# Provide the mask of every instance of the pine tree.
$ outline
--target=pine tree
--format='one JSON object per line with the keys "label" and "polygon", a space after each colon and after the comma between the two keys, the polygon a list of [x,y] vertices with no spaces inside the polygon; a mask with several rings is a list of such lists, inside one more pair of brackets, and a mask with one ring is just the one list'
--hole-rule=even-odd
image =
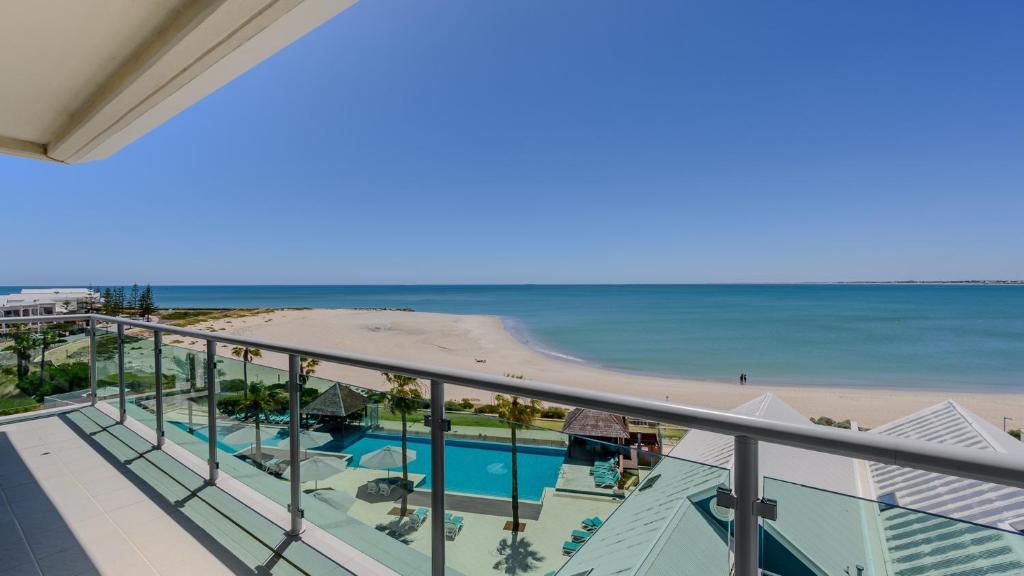
{"label": "pine tree", "polygon": [[134,283],[129,294],[128,299],[126,304],[129,311],[132,315],[139,314],[140,302],[140,288],[138,284]]}
{"label": "pine tree", "polygon": [[112,289],[114,315],[122,315],[125,309],[126,298],[124,287],[119,286]]}
{"label": "pine tree", "polygon": [[102,292],[102,310],[105,315],[111,316],[115,315],[115,305],[113,291],[110,287],[105,287]]}
{"label": "pine tree", "polygon": [[151,286],[148,283],[143,290],[139,298],[138,313],[148,321],[149,321],[152,313],[156,311],[156,305],[154,300]]}

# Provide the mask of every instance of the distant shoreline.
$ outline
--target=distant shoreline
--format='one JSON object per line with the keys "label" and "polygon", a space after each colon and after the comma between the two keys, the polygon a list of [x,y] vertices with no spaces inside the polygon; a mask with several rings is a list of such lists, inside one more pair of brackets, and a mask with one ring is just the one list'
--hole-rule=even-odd
{"label": "distant shoreline", "polygon": [[[530,350],[554,360],[577,366],[585,366],[598,370],[614,372],[622,375],[693,381],[726,386],[739,385],[736,379],[729,379],[677,373],[670,373],[647,370],[632,370],[603,364],[599,362],[578,357],[563,351],[559,351],[553,346],[539,342],[537,338],[531,335],[528,328],[521,322],[513,318],[495,316],[501,323],[506,332],[519,343]],[[1015,393],[1006,387],[996,386],[974,386],[968,390],[955,382],[945,387],[922,381],[907,385],[892,384],[872,385],[819,376],[815,382],[802,382],[793,378],[765,378],[754,375],[754,380],[745,385],[752,387],[764,386],[795,389],[808,388],[828,388],[833,387],[838,390],[914,392],[918,391],[927,393],[976,394],[998,395]],[[344,308],[338,310],[353,310]]]}
{"label": "distant shoreline", "polygon": [[[962,404],[992,423],[1001,425],[1003,416],[1024,422],[1024,394],[1017,392],[874,388],[822,385],[778,385],[757,381],[746,384],[627,373],[540,352],[513,336],[497,316],[317,308],[274,312],[198,323],[196,328],[314,347],[343,349],[349,352],[498,375],[522,374],[529,379],[692,406],[729,410],[765,393],[774,393],[809,418],[825,416],[840,420],[849,418],[864,426],[873,427],[950,399]],[[387,384],[378,372],[322,362],[316,375],[374,389],[384,389]],[[484,403],[492,400],[492,393],[450,384],[448,398],[473,398]],[[287,356],[267,351],[260,363],[279,368],[287,367]],[[187,339],[179,345],[200,349],[204,341]],[[218,347],[219,354],[230,354],[230,345]]]}

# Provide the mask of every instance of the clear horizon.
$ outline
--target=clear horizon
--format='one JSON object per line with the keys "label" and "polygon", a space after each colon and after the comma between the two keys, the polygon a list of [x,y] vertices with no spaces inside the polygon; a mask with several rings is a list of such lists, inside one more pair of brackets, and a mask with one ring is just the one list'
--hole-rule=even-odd
{"label": "clear horizon", "polygon": [[8,246],[0,286],[93,284],[232,285],[730,284],[1000,280],[1021,279],[1019,256],[1024,250],[1018,215],[1024,212],[1024,77],[1016,72],[1017,54],[1023,54],[1022,3],[861,3],[850,5],[654,2],[639,10],[617,3],[564,1],[539,5],[363,1],[107,160],[68,167],[11,157],[0,158]]}

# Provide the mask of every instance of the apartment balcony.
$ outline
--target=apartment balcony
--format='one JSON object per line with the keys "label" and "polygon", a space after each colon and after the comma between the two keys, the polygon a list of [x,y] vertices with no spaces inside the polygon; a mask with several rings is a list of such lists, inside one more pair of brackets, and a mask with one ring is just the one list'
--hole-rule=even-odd
{"label": "apartment balcony", "polygon": [[[46,363],[32,350],[27,377],[74,390],[50,396],[42,409],[0,417],[0,521],[5,527],[3,574],[480,574],[864,574],[1023,574],[1024,462],[1020,451],[952,402],[867,433],[816,426],[774,397],[766,396],[727,413],[379,359],[100,316],[81,316],[95,326],[89,335],[47,352]],[[669,453],[644,452],[620,442],[562,433],[561,429],[444,408],[445,383],[620,414],[656,429],[661,422],[691,430]],[[318,378],[300,370],[302,357],[420,378],[421,393],[397,396]],[[224,345],[253,347],[290,357],[287,371],[218,354]],[[4,378],[18,377],[17,357],[0,355]],[[519,530],[513,530],[513,475],[516,479]]]}

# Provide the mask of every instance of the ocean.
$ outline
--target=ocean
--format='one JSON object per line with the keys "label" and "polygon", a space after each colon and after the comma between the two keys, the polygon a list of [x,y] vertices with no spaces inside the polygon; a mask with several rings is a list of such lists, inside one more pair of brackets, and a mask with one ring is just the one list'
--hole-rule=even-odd
{"label": "ocean", "polygon": [[[854,285],[805,284],[797,285],[573,285],[453,286],[155,286],[156,303],[162,307],[385,307],[460,314],[488,314],[502,317],[509,329],[528,345],[570,361],[587,362],[618,370],[734,382],[740,373],[747,373],[750,383],[1008,391],[1024,390],[1024,287],[991,285]],[[0,287],[0,294],[21,289]]]}

